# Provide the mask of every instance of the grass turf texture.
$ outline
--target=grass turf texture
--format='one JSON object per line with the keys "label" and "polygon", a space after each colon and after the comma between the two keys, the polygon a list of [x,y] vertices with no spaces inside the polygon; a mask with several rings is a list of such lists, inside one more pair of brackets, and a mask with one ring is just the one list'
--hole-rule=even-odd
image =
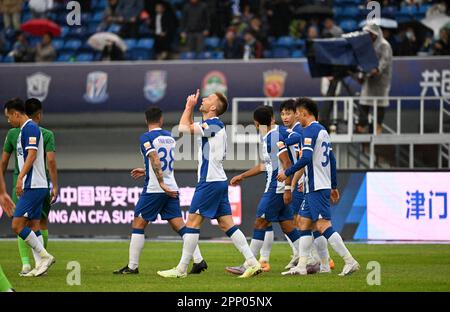
{"label": "grass turf texture", "polygon": [[[274,244],[271,257],[271,271],[253,278],[242,280],[225,272],[223,267],[242,263],[242,258],[230,243],[201,243],[200,247],[203,255],[209,266],[208,270],[199,275],[190,275],[184,279],[165,279],[157,275],[156,271],[172,268],[177,265],[181,252],[182,242],[146,242],[140,261],[140,275],[113,276],[112,271],[125,265],[128,260],[128,242],[81,242],[59,241],[55,242],[49,241],[49,250],[58,260],[46,276],[35,278],[26,278],[17,276],[21,268],[16,241],[0,241],[0,262],[13,287],[18,291],[176,291],[214,292],[235,291],[255,292],[262,291],[302,292],[307,291],[450,291],[450,245],[380,245],[350,244],[349,249],[361,265],[361,270],[351,276],[341,277],[337,275],[343,267],[343,261],[331,250],[331,255],[335,261],[336,267],[332,274],[318,274],[306,276],[281,276],[281,272],[290,259],[290,249],[287,243]],[[69,271],[65,268],[69,261],[78,261],[81,265],[81,286],[68,286],[65,281]],[[381,266],[381,286],[369,286],[366,281],[369,272],[366,268],[368,261],[378,261]]]}

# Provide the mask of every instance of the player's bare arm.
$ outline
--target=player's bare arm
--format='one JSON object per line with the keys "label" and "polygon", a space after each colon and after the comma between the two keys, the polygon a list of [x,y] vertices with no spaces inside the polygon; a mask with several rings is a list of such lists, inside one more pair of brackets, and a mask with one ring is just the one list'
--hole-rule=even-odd
{"label": "player's bare arm", "polygon": [[154,152],[150,152],[148,157],[149,157],[151,164],[153,170],[160,186],[167,195],[171,197],[176,198],[178,195],[178,191],[172,190],[164,183],[163,174],[163,172],[161,168],[161,163],[158,155],[155,150]]}
{"label": "player's bare arm", "polygon": [[252,168],[232,178],[230,182],[230,185],[235,186],[240,184],[244,179],[258,175],[264,171],[264,164],[260,163]]}
{"label": "player's bare arm", "polygon": [[197,104],[199,96],[200,96],[200,91],[201,90],[197,89],[196,93],[188,96],[186,102],[185,108],[181,117],[178,129],[181,133],[188,133],[193,134],[202,132],[200,131],[202,130],[196,128],[196,127],[193,120],[193,114],[196,103]]}
{"label": "player's bare arm", "polygon": [[6,214],[10,217],[13,215],[15,206],[9,195],[7,194],[5,185],[3,172],[0,172],[0,205],[2,209],[6,212]]}
{"label": "player's bare arm", "polygon": [[52,204],[56,202],[58,196],[59,186],[58,181],[58,177],[56,161],[56,153],[52,151],[53,152],[48,152],[46,153],[47,163],[48,168],[51,182],[52,182],[51,197],[51,202]]}
{"label": "player's bare arm", "polygon": [[16,193],[17,197],[21,196],[23,192],[23,180],[24,178],[28,173],[32,167],[37,157],[37,150],[33,149],[28,149],[28,155],[21,171],[17,179],[16,188]]}
{"label": "player's bare arm", "polygon": [[[290,176],[285,178],[285,191],[283,197],[283,199],[285,203],[286,204],[290,203],[292,199],[291,186],[291,178]],[[291,163],[287,150],[283,150],[278,156],[282,164],[283,168],[289,168],[291,165]]]}
{"label": "player's bare arm", "polygon": [[143,168],[135,168],[131,170],[130,174],[132,178],[136,180],[140,178],[145,176],[145,169]]}
{"label": "player's bare arm", "polygon": [[3,174],[6,172],[9,162],[9,161],[11,154],[7,153],[8,152],[3,152],[2,155],[1,166],[1,170]]}
{"label": "player's bare arm", "polygon": [[[297,187],[298,181],[300,180],[304,173],[304,168],[302,168],[294,174],[293,179],[292,177],[291,187],[293,190],[296,186]],[[299,188],[298,191],[301,192],[303,191],[303,186],[301,183],[298,187]]]}

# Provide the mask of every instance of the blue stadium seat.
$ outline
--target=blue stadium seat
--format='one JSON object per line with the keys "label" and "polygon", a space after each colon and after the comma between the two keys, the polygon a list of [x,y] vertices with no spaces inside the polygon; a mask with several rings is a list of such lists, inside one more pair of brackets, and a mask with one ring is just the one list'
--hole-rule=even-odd
{"label": "blue stadium seat", "polygon": [[403,15],[407,15],[414,16],[417,12],[417,8],[416,6],[403,5],[400,9],[400,13]]}
{"label": "blue stadium seat", "polygon": [[68,51],[76,51],[81,47],[82,43],[80,40],[76,39],[72,39],[67,41],[66,42],[64,45],[63,50]]}
{"label": "blue stadium seat", "polygon": [[108,1],[106,0],[96,0],[90,5],[92,6],[97,10],[101,10],[105,9],[108,3]]}
{"label": "blue stadium seat", "polygon": [[52,40],[52,44],[56,51],[57,51],[61,50],[64,46],[65,43],[63,39],[57,38],[56,38]]}
{"label": "blue stadium seat", "polygon": [[282,36],[284,37],[279,37],[275,44],[275,46],[280,47],[291,48],[294,46],[295,42],[294,38],[293,38],[289,36]]}
{"label": "blue stadium seat", "polygon": [[356,22],[357,21],[351,20],[343,20],[339,25],[343,30],[345,32],[350,32],[355,30],[359,27],[358,26]]}
{"label": "blue stadium seat", "polygon": [[5,55],[5,56],[2,61],[4,63],[13,63],[15,62],[13,57],[8,55]]}
{"label": "blue stadium seat", "polygon": [[426,14],[427,10],[432,6],[430,5],[424,4],[420,6],[418,12],[421,14]]}
{"label": "blue stadium seat", "polygon": [[288,58],[292,55],[291,54],[289,50],[290,49],[285,48],[275,48],[273,51],[273,58]]}
{"label": "blue stadium seat", "polygon": [[136,48],[137,44],[137,41],[134,39],[125,39],[124,41],[128,49],[128,50],[132,50]]}
{"label": "blue stadium seat", "polygon": [[71,38],[82,39],[86,39],[88,35],[87,30],[87,28],[83,26],[79,26],[81,27],[70,27],[69,33],[67,36]]}
{"label": "blue stadium seat", "polygon": [[82,53],[78,55],[77,54],[76,61],[79,62],[92,62],[94,59],[94,57],[92,53]]}
{"label": "blue stadium seat", "polygon": [[147,60],[152,58],[152,52],[148,50],[140,49],[135,49],[131,51],[130,52],[129,56],[130,55],[132,60]]}
{"label": "blue stadium seat", "polygon": [[102,21],[103,17],[103,12],[101,11],[99,12],[97,12],[94,14],[92,19],[91,22],[95,22],[98,23]]}
{"label": "blue stadium seat", "polygon": [[117,24],[112,24],[112,26],[111,24],[107,30],[107,32],[115,33],[119,33],[121,29],[121,26]]}
{"label": "blue stadium seat", "polygon": [[217,37],[209,37],[205,39],[204,43],[207,49],[212,50],[214,50],[218,48],[220,44],[220,39]]}
{"label": "blue stadium seat", "polygon": [[294,43],[294,47],[301,49],[303,49],[305,46],[305,40],[303,39],[295,39]]}
{"label": "blue stadium seat", "polygon": [[140,39],[137,44],[136,47],[136,48],[141,49],[153,49],[154,45],[154,39]]}
{"label": "blue stadium seat", "polygon": [[393,6],[385,6],[387,7],[383,7],[381,11],[382,16],[388,18],[395,18],[395,15],[396,17],[398,11],[397,7]]}
{"label": "blue stadium seat", "polygon": [[198,59],[212,59],[213,57],[213,53],[209,51],[203,51],[205,52],[201,52],[198,56]]}
{"label": "blue stadium seat", "polygon": [[354,18],[359,16],[360,15],[360,11],[358,7],[354,6],[349,6],[342,10],[339,15],[342,16],[346,17],[350,17]]}
{"label": "blue stadium seat", "polygon": [[57,62],[69,62],[71,60],[72,56],[72,54],[66,53],[64,54],[59,55],[58,59],[57,57]]}
{"label": "blue stadium seat", "polygon": [[93,49],[87,42],[86,40],[85,43],[84,41],[79,49],[79,51],[84,53],[88,52],[86,53],[92,53],[93,51]]}
{"label": "blue stadium seat", "polygon": [[69,27],[65,26],[64,26],[62,27],[61,28],[61,37],[64,38],[67,36],[68,36],[70,30]]}
{"label": "blue stadium seat", "polygon": [[302,50],[296,50],[292,51],[291,57],[294,58],[300,58],[304,57],[304,54]]}
{"label": "blue stadium seat", "polygon": [[213,52],[213,59],[224,59],[224,53],[221,51],[217,51]]}
{"label": "blue stadium seat", "polygon": [[180,54],[180,59],[185,60],[191,60],[196,59],[196,53],[194,52],[184,52]]}
{"label": "blue stadium seat", "polygon": [[272,51],[268,50],[264,50],[263,53],[263,57],[266,58],[272,58],[273,56],[273,55]]}

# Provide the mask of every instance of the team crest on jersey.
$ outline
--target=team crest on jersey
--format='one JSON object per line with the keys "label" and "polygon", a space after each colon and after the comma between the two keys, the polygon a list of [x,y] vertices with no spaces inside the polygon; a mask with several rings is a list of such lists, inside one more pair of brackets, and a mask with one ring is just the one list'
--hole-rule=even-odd
{"label": "team crest on jersey", "polygon": [[216,70],[208,73],[207,73],[203,79],[202,84],[201,95],[202,97],[206,97],[216,92],[223,93],[226,97],[227,91],[227,81],[225,75],[221,72]]}
{"label": "team crest on jersey", "polygon": [[36,145],[37,141],[37,138],[35,137],[29,137],[29,144],[32,145]]}
{"label": "team crest on jersey", "polygon": [[108,74],[100,71],[95,71],[97,72],[92,72],[88,74],[87,78],[86,91],[84,98],[87,102],[96,104],[97,103],[101,103],[107,100],[109,96],[108,96],[107,92],[108,80]]}
{"label": "team crest on jersey", "polygon": [[47,97],[50,84],[51,80],[51,77],[43,73],[39,72],[27,77],[27,94],[28,98],[35,98],[41,101],[44,101]]}
{"label": "team crest on jersey", "polygon": [[268,71],[263,72],[264,84],[263,90],[266,97],[279,97],[283,96],[285,87],[285,83],[287,75],[287,72],[280,70],[272,70]]}
{"label": "team crest on jersey", "polygon": [[305,138],[304,141],[304,145],[311,145],[312,143],[312,138]]}
{"label": "team crest on jersey", "polygon": [[147,71],[146,76],[144,90],[144,95],[146,99],[153,103],[160,101],[165,95],[167,86],[167,72],[160,70]]}

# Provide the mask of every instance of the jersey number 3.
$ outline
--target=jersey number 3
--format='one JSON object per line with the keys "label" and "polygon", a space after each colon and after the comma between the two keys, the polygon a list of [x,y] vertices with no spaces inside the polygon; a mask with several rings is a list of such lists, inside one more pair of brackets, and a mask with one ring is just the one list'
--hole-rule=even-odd
{"label": "jersey number 3", "polygon": [[321,163],[323,167],[327,167],[330,162],[330,157],[331,143],[325,142],[323,142],[321,146],[324,148],[323,157],[324,155],[324,161]]}

